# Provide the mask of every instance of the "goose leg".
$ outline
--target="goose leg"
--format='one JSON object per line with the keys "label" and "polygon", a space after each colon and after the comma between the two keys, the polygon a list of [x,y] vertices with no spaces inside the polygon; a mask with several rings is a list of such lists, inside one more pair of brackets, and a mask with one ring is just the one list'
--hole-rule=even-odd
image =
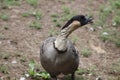
{"label": "goose leg", "polygon": [[54,75],[49,75],[51,76],[51,80],[57,80],[57,77]]}
{"label": "goose leg", "polygon": [[75,73],[72,73],[71,76],[71,80],[75,80]]}

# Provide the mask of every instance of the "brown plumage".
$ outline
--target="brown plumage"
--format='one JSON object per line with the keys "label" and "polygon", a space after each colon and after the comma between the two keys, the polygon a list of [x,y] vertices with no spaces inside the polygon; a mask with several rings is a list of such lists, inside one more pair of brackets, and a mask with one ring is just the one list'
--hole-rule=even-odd
{"label": "brown plumage", "polygon": [[74,74],[78,67],[79,63],[79,59],[78,52],[75,48],[71,41],[70,41],[67,39],[70,34],[75,30],[80,27],[89,23],[92,22],[92,18],[87,18],[83,15],[77,15],[72,18],[61,28],[60,33],[57,37],[50,37],[46,39],[43,43],[41,47],[40,58],[41,63],[43,67],[50,75],[52,79],[53,80],[57,80],[57,76],[61,73],[66,74],[64,75],[71,74],[72,74],[71,77],[72,80],[75,80]]}

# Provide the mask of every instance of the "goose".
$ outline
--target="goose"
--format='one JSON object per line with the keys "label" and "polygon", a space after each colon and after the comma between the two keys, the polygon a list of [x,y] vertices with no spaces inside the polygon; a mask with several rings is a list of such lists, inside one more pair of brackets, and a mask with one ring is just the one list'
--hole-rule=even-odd
{"label": "goose", "polygon": [[79,53],[75,48],[73,44],[68,38],[68,37],[72,32],[80,27],[85,25],[89,23],[92,23],[93,18],[89,17],[89,18],[83,15],[78,15],[74,16],[69,20],[68,21],[60,30],[60,33],[55,37],[48,37],[42,44],[40,50],[40,59],[42,67],[50,74],[51,80],[57,80],[57,76],[62,73],[62,74],[67,75],[67,74],[71,74],[71,80],[75,80],[75,72],[77,69],[79,65]]}

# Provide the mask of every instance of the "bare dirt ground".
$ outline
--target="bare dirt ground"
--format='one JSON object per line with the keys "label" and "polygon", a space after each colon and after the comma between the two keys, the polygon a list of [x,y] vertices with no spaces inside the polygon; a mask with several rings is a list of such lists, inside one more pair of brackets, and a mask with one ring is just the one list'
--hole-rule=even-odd
{"label": "bare dirt ground", "polygon": [[[39,48],[41,43],[50,35],[49,31],[53,28],[54,23],[52,22],[51,15],[53,13],[57,13],[58,15],[62,15],[63,13],[62,6],[66,6],[70,8],[71,11],[75,11],[77,15],[78,14],[93,14],[94,20],[94,21],[98,19],[98,9],[101,4],[105,3],[105,1],[103,0],[74,0],[72,1],[68,0],[64,1],[64,3],[59,0],[39,0],[38,6],[34,8],[34,7],[27,4],[25,0],[20,0],[20,5],[18,6],[11,6],[7,9],[0,9],[0,13],[8,13],[10,17],[7,21],[1,20],[0,18],[0,66],[4,66],[7,67],[8,74],[3,74],[5,73],[0,72],[0,76],[2,80],[20,80],[20,79],[24,74],[28,72],[29,66],[28,66],[31,59],[34,59],[37,67],[41,69],[39,70],[43,70],[40,64],[40,58],[39,56],[40,50]],[[79,67],[91,70],[91,74],[83,74],[77,76],[82,76],[87,78],[87,80],[94,80],[99,77],[103,80],[116,80],[116,76],[120,78],[119,73],[115,74],[117,72],[115,71],[111,72],[111,67],[113,63],[117,63],[120,62],[119,55],[120,57],[120,51],[113,43],[107,42],[103,42],[99,37],[99,33],[100,29],[96,29],[94,32],[89,29],[93,26],[91,25],[86,25],[86,26],[79,29],[72,33],[70,37],[71,40],[74,36],[78,37],[75,45],[78,50],[80,53],[80,63]],[[34,12],[36,10],[40,9],[42,13],[42,17],[39,21],[42,26],[42,29],[36,30],[38,29],[30,28],[29,25],[35,19],[32,15],[26,18],[20,15],[25,12],[30,11]],[[87,48],[91,51],[92,55],[88,57],[87,58],[81,55],[82,49],[83,48]],[[3,25],[8,25],[10,29],[6,30],[4,29]],[[62,26],[66,23],[64,22],[65,23],[61,24]],[[60,29],[56,28],[56,31]]]}

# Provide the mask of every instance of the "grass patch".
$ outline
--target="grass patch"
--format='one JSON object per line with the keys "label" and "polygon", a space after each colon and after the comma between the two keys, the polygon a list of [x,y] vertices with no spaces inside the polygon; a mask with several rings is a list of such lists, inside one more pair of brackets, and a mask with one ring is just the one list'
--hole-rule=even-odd
{"label": "grass patch", "polygon": [[118,0],[116,0],[113,5],[114,5],[116,9],[120,9],[120,1]]}
{"label": "grass patch", "polygon": [[[1,32],[0,35],[0,39],[4,39],[4,36]],[[1,56],[1,55],[0,54],[0,56]]]}
{"label": "grass patch", "polygon": [[37,21],[32,21],[34,22],[30,23],[29,27],[31,27],[37,29],[41,29],[42,28],[41,24]]}
{"label": "grass patch", "polygon": [[62,7],[64,13],[66,14],[70,14],[71,12],[69,7],[65,6]]}
{"label": "grass patch", "polygon": [[36,80],[40,80],[38,79],[42,78],[46,80],[50,78],[50,76],[47,72],[43,71],[39,72],[35,71],[35,61],[33,60],[31,60],[29,64],[29,71],[28,72],[30,76],[31,77]]}
{"label": "grass patch", "polygon": [[[96,21],[95,26],[99,26],[103,27],[103,29],[100,34],[100,38],[104,41],[110,41],[116,44],[116,46],[118,46],[119,48],[120,44],[120,38],[118,37],[120,37],[118,29],[119,29],[120,23],[120,15],[119,17],[120,13],[120,0],[112,1],[114,0],[110,0],[106,3],[105,4],[105,5],[102,4],[100,8],[99,19],[100,20]],[[108,35],[104,35],[103,32],[108,29],[109,29],[109,31],[105,31],[109,34]]]}
{"label": "grass patch", "polygon": [[40,10],[36,10],[38,11],[32,13],[33,16],[38,20],[40,20],[42,17],[42,12]]}
{"label": "grass patch", "polygon": [[52,18],[53,23],[54,22],[57,22],[57,18]]}
{"label": "grass patch", "polygon": [[100,36],[101,38],[104,42],[111,39],[111,34],[109,34],[109,31],[104,31],[100,33]]}
{"label": "grass patch", "polygon": [[54,26],[57,27],[61,27],[61,21],[57,18],[59,17],[58,14],[55,13],[51,15],[52,19],[52,22],[54,22]]}
{"label": "grass patch", "polygon": [[15,57],[21,57],[21,54],[17,52],[15,53]]}
{"label": "grass patch", "polygon": [[58,21],[56,22],[55,23],[56,28],[57,27],[61,27],[61,23]]}
{"label": "grass patch", "polygon": [[7,25],[3,25],[3,28],[6,30],[10,29],[9,28],[9,26]]}
{"label": "grass patch", "polygon": [[120,16],[116,15],[113,20],[113,26],[119,27],[117,26],[120,25]]}
{"label": "grass patch", "polygon": [[98,23],[98,25],[103,27],[105,25],[106,21],[108,18],[108,17],[112,11],[112,8],[111,7],[107,7],[102,5],[100,9],[99,20],[97,23]]}
{"label": "grass patch", "polygon": [[31,13],[25,12],[21,14],[23,17],[29,17],[31,15],[29,14]]}
{"label": "grass patch", "polygon": [[56,14],[58,13],[54,13],[50,16],[52,17],[52,22],[54,22],[55,27],[61,27],[61,23],[62,24],[66,21],[67,21],[72,18],[75,14],[75,11],[73,14],[73,10],[72,12],[69,7],[65,6],[62,6],[63,14],[61,15]]}
{"label": "grass patch", "polygon": [[26,0],[26,2],[32,6],[36,7],[38,4],[38,0]]}
{"label": "grass patch", "polygon": [[120,75],[120,61],[117,63],[113,63],[110,67],[108,71],[109,74],[118,75]]}
{"label": "grass patch", "polygon": [[78,68],[76,72],[78,75],[87,75],[96,76],[95,70],[96,66],[94,65],[91,66],[87,68]]}
{"label": "grass patch", "polygon": [[8,74],[8,69],[5,65],[1,65],[0,70],[1,73]]}
{"label": "grass patch", "polygon": [[89,57],[91,55],[91,51],[89,49],[85,48],[83,48],[82,51],[82,55],[85,57]]}
{"label": "grass patch", "polygon": [[31,60],[29,64],[29,71],[28,72],[30,76],[34,76],[35,72],[34,70],[35,66],[34,68],[35,62],[34,60]]}
{"label": "grass patch", "polygon": [[59,17],[57,13],[54,13],[50,15],[52,16],[50,17],[54,18],[58,18]]}
{"label": "grass patch", "polygon": [[[72,18],[72,17],[76,15],[75,11],[71,11],[69,7],[65,6],[62,7],[64,13],[60,20],[63,22],[67,21]],[[74,12],[74,13],[73,14],[73,12]]]}
{"label": "grass patch", "polygon": [[114,77],[110,76],[106,79],[109,80],[120,80],[120,76],[116,77],[118,76]]}
{"label": "grass patch", "polygon": [[72,13],[70,14],[65,14],[61,19],[61,21],[65,22],[66,21],[67,21],[73,17],[74,16],[76,15]]}
{"label": "grass patch", "polygon": [[10,56],[10,55],[5,53],[5,54],[2,55],[2,58],[6,60],[8,60]]}
{"label": "grass patch", "polygon": [[70,8],[66,6],[63,6],[62,8],[64,13],[66,14],[70,14],[71,12],[70,13]]}
{"label": "grass patch", "polygon": [[27,61],[26,56],[25,58],[24,56],[20,58],[20,62],[26,62]]}
{"label": "grass patch", "polygon": [[120,37],[119,39],[115,39],[114,41],[117,47],[120,47]]}
{"label": "grass patch", "polygon": [[113,31],[110,29],[106,31],[104,29],[104,31],[100,33],[100,38],[105,42],[106,41],[110,41],[116,44],[117,47],[120,47],[120,36],[119,38],[120,34],[116,31],[117,30]]}
{"label": "grass patch", "polygon": [[58,31],[56,31],[55,27],[52,27],[49,31],[49,36],[52,36],[58,34]]}
{"label": "grass patch", "polygon": [[83,68],[78,68],[77,73],[79,75],[85,74],[89,74],[91,72],[87,69]]}
{"label": "grass patch", "polygon": [[24,18],[25,17],[34,16],[36,20],[40,20],[42,17],[42,12],[39,10],[35,10],[37,11],[29,12],[25,12],[21,14]]}
{"label": "grass patch", "polygon": [[0,14],[0,18],[5,21],[8,21],[9,17],[9,15],[7,14],[2,14],[1,16]]}
{"label": "grass patch", "polygon": [[10,6],[16,5],[20,5],[20,3],[16,0],[3,0],[0,2],[4,5],[2,5],[2,9],[6,9]]}
{"label": "grass patch", "polygon": [[77,73],[78,75],[89,74],[95,75],[94,70],[96,67],[94,64],[93,66],[91,66],[88,68],[78,68]]}

